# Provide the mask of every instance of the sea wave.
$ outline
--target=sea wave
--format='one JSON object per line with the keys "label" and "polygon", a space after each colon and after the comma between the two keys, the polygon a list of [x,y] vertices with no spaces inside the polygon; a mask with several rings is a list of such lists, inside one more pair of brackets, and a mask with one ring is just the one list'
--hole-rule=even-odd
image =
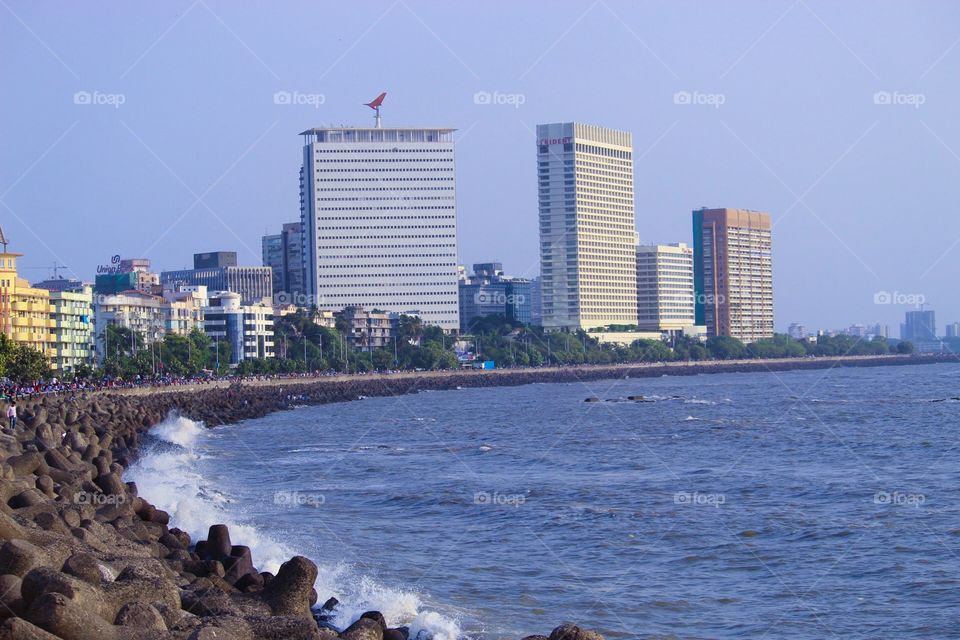
{"label": "sea wave", "polygon": [[[231,503],[227,492],[211,485],[202,475],[203,441],[210,435],[203,424],[172,414],[150,431],[151,439],[144,443],[140,458],[126,471],[126,478],[136,483],[140,494],[171,516],[171,524],[189,533],[193,541],[205,539],[210,525],[220,523],[228,525],[233,543],[250,547],[255,564],[261,570],[276,573],[282,563],[295,555],[312,555],[275,540],[258,528],[245,523],[237,505]],[[334,613],[333,624],[344,629],[367,610],[381,611],[389,625],[409,625],[411,639],[456,640],[462,637],[458,622],[437,612],[425,610],[419,593],[386,586],[370,576],[358,574],[352,566],[342,562],[323,565],[318,563],[318,577],[315,587],[322,600],[334,595],[340,602]]]}

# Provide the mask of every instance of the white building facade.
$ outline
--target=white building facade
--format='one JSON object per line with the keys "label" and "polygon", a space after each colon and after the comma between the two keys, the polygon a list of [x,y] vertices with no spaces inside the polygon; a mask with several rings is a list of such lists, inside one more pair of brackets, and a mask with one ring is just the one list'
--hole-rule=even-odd
{"label": "white building facade", "polygon": [[275,356],[274,347],[274,327],[272,307],[265,304],[251,305],[243,305],[239,294],[224,291],[209,293],[208,306],[203,309],[204,332],[214,340],[218,366],[226,363],[220,361],[219,342],[230,344],[230,364],[235,365],[244,360],[259,358],[271,358]]}
{"label": "white building facade", "polygon": [[695,325],[695,307],[693,261],[693,248],[682,243],[667,245],[640,245],[636,250],[637,284],[637,298],[638,302],[637,323],[641,330],[652,331],[666,331],[683,329]]}
{"label": "white building facade", "polygon": [[322,128],[305,131],[300,184],[306,295],[321,309],[338,310],[354,305],[372,309],[420,315],[424,322],[453,332],[459,328],[454,147],[452,128]]}
{"label": "white building facade", "polygon": [[634,324],[637,317],[635,231],[632,137],[630,133],[578,123],[538,124],[537,143],[543,327],[548,330],[586,329],[614,324]]}

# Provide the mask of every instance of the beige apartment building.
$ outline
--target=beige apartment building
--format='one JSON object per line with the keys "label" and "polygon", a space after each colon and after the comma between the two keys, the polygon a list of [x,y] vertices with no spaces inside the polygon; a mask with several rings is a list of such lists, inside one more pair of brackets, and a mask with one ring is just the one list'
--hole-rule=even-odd
{"label": "beige apartment building", "polygon": [[543,327],[548,330],[566,330],[587,329],[615,324],[634,324],[637,318],[635,228],[632,139],[629,132],[572,122],[538,125],[537,133]]}
{"label": "beige apartment building", "polygon": [[747,343],[763,338],[772,337],[774,329],[773,308],[772,251],[771,220],[769,214],[750,210],[726,208],[703,209],[693,211],[694,257],[694,272],[697,324],[706,324],[708,336],[731,336]]}
{"label": "beige apartment building", "polygon": [[637,323],[640,329],[646,331],[676,331],[692,327],[695,323],[693,249],[685,243],[665,245],[641,245],[636,248],[637,290]]}

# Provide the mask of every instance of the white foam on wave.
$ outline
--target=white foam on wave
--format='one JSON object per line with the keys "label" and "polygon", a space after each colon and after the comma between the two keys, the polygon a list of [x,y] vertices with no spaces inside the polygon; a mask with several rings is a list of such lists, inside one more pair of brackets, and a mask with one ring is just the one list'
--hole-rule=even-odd
{"label": "white foam on wave", "polygon": [[[277,572],[283,562],[298,554],[310,556],[275,540],[257,528],[239,521],[236,509],[222,491],[208,485],[197,466],[203,458],[202,442],[209,435],[204,425],[171,413],[162,423],[151,429],[150,434],[170,446],[148,446],[134,465],[126,471],[126,479],[136,483],[140,494],[171,516],[171,524],[189,533],[193,541],[205,539],[210,525],[221,523],[228,526],[233,544],[250,546],[255,565],[262,571]],[[318,565],[318,577],[315,587],[322,600],[334,595],[341,603],[334,612],[333,624],[344,629],[366,611],[379,610],[391,626],[410,625],[411,639],[456,640],[462,636],[458,623],[436,612],[422,610],[422,601],[416,593],[388,587],[368,576],[357,575],[349,564],[340,563],[331,565]]]}

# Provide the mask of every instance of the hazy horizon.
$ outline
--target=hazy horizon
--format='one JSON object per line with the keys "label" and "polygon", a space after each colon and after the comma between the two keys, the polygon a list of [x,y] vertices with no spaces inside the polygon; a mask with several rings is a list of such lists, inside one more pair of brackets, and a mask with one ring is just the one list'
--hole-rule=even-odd
{"label": "hazy horizon", "polygon": [[778,332],[799,321],[812,330],[881,321],[895,337],[909,303],[923,298],[937,314],[938,332],[960,317],[955,288],[960,247],[960,220],[951,215],[946,188],[960,171],[960,122],[955,118],[960,66],[960,5],[945,2],[909,3],[750,2],[737,5],[597,2],[557,5],[493,3],[481,6],[399,0],[345,5],[282,3],[265,9],[210,0],[145,5],[1,2],[4,148],[0,169],[0,226],[21,258],[21,275],[34,282],[51,275],[53,262],[68,266],[61,274],[89,280],[112,255],[150,258],[157,271],[191,266],[193,252],[236,249],[241,264],[260,264],[260,236],[299,218],[300,130],[326,125],[372,126],[372,113],[364,104],[384,90],[383,126],[445,126],[457,129],[459,263],[500,261],[510,274],[532,277],[539,273],[535,127],[541,123],[577,120],[633,133],[637,229],[642,243],[691,243],[691,211],[702,206],[762,210],[773,216],[775,319]]}

